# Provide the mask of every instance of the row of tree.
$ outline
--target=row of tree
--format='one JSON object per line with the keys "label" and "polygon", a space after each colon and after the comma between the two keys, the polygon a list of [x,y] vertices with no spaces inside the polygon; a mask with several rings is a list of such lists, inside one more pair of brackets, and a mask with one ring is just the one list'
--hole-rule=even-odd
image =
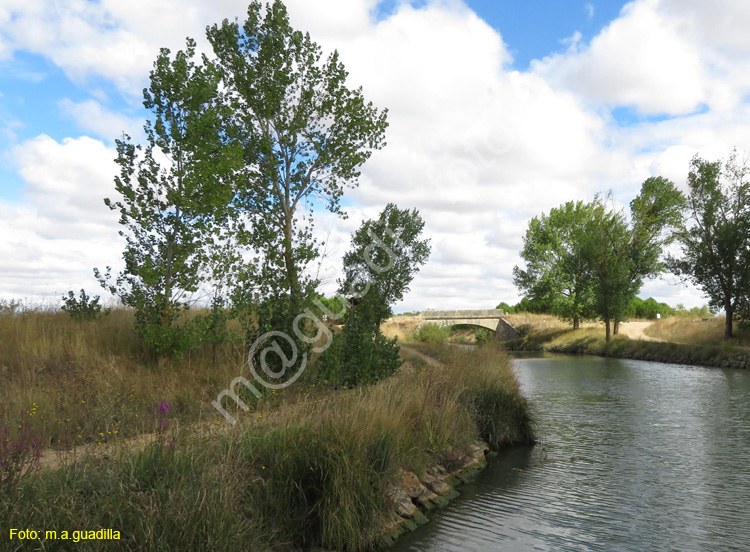
{"label": "row of tree", "polygon": [[[322,246],[314,238],[314,213],[321,208],[345,218],[339,202],[345,189],[357,186],[360,169],[374,151],[383,147],[387,112],[365,101],[361,90],[346,87],[347,73],[336,51],[324,60],[319,46],[307,35],[291,28],[284,3],[276,0],[271,4],[250,3],[245,23],[226,21],[206,29],[214,57],[196,55],[196,42],[188,37],[186,49],[175,54],[162,48],[150,74],[150,86],[144,90],[144,105],[152,114],[145,127],[146,144],[135,144],[127,135],[116,142],[120,172],[114,181],[119,198],[105,200],[106,205],[119,213],[125,239],[124,270],[118,274],[94,269],[101,284],[136,312],[136,330],[156,355],[178,354],[199,343],[225,340],[227,312],[241,320],[246,340],[270,331],[291,332],[296,317],[312,304],[318,282],[312,269]],[[395,259],[388,273],[369,274],[371,284],[361,318],[367,320],[371,337],[394,302],[401,298],[415,272],[430,251],[426,241],[419,239],[423,224],[418,214],[389,205],[377,220],[366,222],[353,238],[353,249],[344,259],[346,275],[341,281],[342,293],[369,276],[360,258],[374,239],[390,243]],[[201,299],[211,305],[208,315],[187,320],[181,315],[191,303]]]}
{"label": "row of tree", "polygon": [[669,180],[659,177],[645,180],[638,196],[631,202],[629,215],[615,207],[611,196],[597,197],[590,203],[570,202],[530,221],[521,255],[526,262],[526,268],[514,267],[514,282],[527,296],[548,303],[551,311],[573,322],[574,328],[578,328],[582,319],[598,317],[605,323],[607,341],[618,329],[619,323],[627,318],[629,305],[640,289],[644,280],[659,273],[664,268],[660,259],[663,247],[673,239],[671,230],[679,224],[684,197]]}
{"label": "row of tree", "polygon": [[[705,317],[711,315],[707,306],[692,309],[688,311],[682,304],[673,307],[666,303],[657,301],[653,298],[643,299],[636,296],[630,302],[627,313],[628,318],[655,319],[659,317],[668,317],[676,315],[683,316]],[[508,314],[526,313],[555,314],[554,306],[543,300],[534,300],[524,296],[516,305],[510,305],[504,302],[499,303],[496,308],[502,310]]]}
{"label": "row of tree", "polygon": [[[750,191],[746,169],[734,152],[726,162],[708,162],[696,156],[692,161],[687,181],[689,191],[687,197],[670,181],[662,177],[651,177],[644,182],[639,195],[630,202],[629,213],[615,207],[611,196],[598,196],[591,202],[569,202],[529,221],[521,255],[527,266],[514,268],[514,283],[525,295],[527,301],[573,322],[574,328],[578,328],[580,320],[598,318],[605,322],[607,342],[620,323],[629,317],[636,297],[645,279],[656,277],[667,269],[702,288],[711,306],[726,312],[725,338],[732,338],[734,319],[750,319]],[[666,247],[674,243],[682,254],[664,255]]]}

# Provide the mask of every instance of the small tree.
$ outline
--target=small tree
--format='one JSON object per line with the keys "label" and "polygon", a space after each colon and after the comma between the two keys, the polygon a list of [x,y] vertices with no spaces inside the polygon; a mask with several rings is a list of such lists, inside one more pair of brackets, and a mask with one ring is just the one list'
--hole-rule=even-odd
{"label": "small tree", "polygon": [[722,168],[722,162],[709,162],[697,156],[692,159],[687,181],[689,189],[687,205],[688,221],[677,235],[682,251],[682,257],[670,257],[669,266],[676,274],[681,275],[703,290],[709,300],[709,306],[725,310],[725,324],[724,339],[733,338],[733,320],[740,314],[746,321],[750,313],[750,186],[747,166],[737,160],[737,154],[733,151]]}
{"label": "small tree", "polygon": [[339,293],[346,294],[349,290],[360,289],[363,296],[357,308],[361,316],[367,316],[375,327],[379,328],[382,322],[393,314],[391,308],[397,302],[408,292],[410,283],[428,258],[431,250],[429,240],[420,238],[424,226],[424,222],[416,209],[411,211],[398,209],[395,204],[389,203],[376,220],[366,220],[354,234],[351,241],[352,249],[344,255],[343,261],[345,277],[340,283]]}
{"label": "small tree", "polygon": [[344,279],[340,281],[340,293],[347,298],[356,289],[356,306],[350,302],[351,316],[342,333],[335,335],[331,347],[319,358],[318,366],[321,376],[330,383],[341,385],[359,385],[373,382],[393,374],[401,364],[396,339],[387,339],[379,329],[384,318],[392,315],[392,305],[403,298],[420,267],[426,262],[430,252],[429,240],[420,239],[424,224],[417,210],[401,210],[389,203],[376,220],[365,221],[352,237],[352,249],[344,255]]}
{"label": "small tree", "polygon": [[606,341],[610,340],[612,333],[610,323],[614,324],[614,334],[618,333],[619,322],[627,319],[631,304],[646,279],[655,277],[666,268],[662,260],[663,248],[674,240],[674,230],[680,223],[685,198],[672,182],[662,177],[652,177],[643,182],[639,195],[630,204],[630,221],[624,212],[609,206],[599,198],[595,201],[594,215],[587,229],[584,242],[586,261],[592,272],[595,310],[606,326]]}
{"label": "small tree", "polygon": [[124,270],[113,282],[108,266],[106,273],[94,272],[102,285],[136,310],[136,330],[156,354],[175,354],[188,347],[187,336],[176,324],[179,314],[185,307],[188,296],[200,287],[207,249],[214,242],[216,229],[221,223],[233,194],[228,181],[241,162],[241,152],[236,146],[224,139],[221,124],[227,110],[218,101],[219,71],[204,58],[201,64],[194,62],[195,42],[188,38],[186,51],[179,51],[172,60],[169,50],[162,49],[150,75],[150,87],[144,91],[144,106],[153,113],[154,119],[145,125],[147,147],[133,144],[127,135],[116,142],[120,175],[115,178],[115,187],[122,199],[116,200],[105,199],[105,205],[120,212],[120,223],[126,228],[119,233],[125,237]]}
{"label": "small tree", "polygon": [[61,309],[69,314],[73,320],[82,321],[91,321],[95,320],[101,316],[109,314],[110,309],[105,309],[100,303],[100,296],[94,296],[93,298],[86,294],[85,290],[81,289],[78,299],[72,290],[62,297],[63,304]]}
{"label": "small tree", "polygon": [[625,319],[630,301],[636,294],[640,286],[636,287],[631,277],[632,263],[628,229],[624,214],[620,211],[606,208],[602,202],[597,199],[593,217],[586,226],[586,236],[583,250],[585,259],[592,276],[593,306],[598,317],[605,323],[606,341],[610,341],[612,333],[612,324]]}

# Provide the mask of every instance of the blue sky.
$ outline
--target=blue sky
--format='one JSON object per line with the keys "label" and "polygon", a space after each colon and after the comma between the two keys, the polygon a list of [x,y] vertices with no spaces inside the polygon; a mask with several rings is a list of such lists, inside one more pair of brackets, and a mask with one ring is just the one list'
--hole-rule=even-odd
{"label": "blue sky", "polygon": [[[59,103],[64,100],[80,103],[95,96],[111,109],[135,117],[148,115],[140,106],[140,95],[125,95],[107,79],[91,75],[74,82],[67,77],[62,69],[45,56],[21,49],[0,65],[0,125],[12,128],[12,137],[0,136],[0,148],[5,151],[15,144],[43,133],[57,140],[80,133],[81,129]],[[605,1],[577,4],[548,0],[534,2],[512,1],[472,0],[466,3],[490,25],[499,31],[513,58],[512,68],[522,71],[527,70],[531,61],[566,49],[565,41],[578,32],[584,41],[594,36],[620,12],[624,2]],[[24,182],[6,155],[0,162],[0,196],[19,201]],[[379,18],[386,18],[394,13],[402,2],[395,0],[389,0],[378,4]],[[627,108],[612,112],[623,125],[640,120],[637,114]],[[417,7],[427,5],[425,0],[411,3]],[[112,140],[117,136],[97,136],[105,140]]]}
{"label": "blue sky", "polygon": [[[366,163],[359,186],[344,197],[350,219],[340,220],[321,212],[316,219],[321,239],[329,239],[330,264],[324,271],[333,282],[351,231],[390,201],[421,210],[433,243],[433,254],[400,309],[487,307],[518,300],[511,275],[529,218],[571,199],[588,199],[607,189],[625,206],[648,176],[664,175],[683,187],[690,158],[697,153],[709,158],[725,157],[732,147],[746,148],[750,140],[750,6],[739,0],[655,0],[571,2],[554,1],[426,0],[287,0],[293,26],[307,31],[325,50],[339,49],[353,86],[362,85],[367,98],[390,111],[387,147]],[[243,14],[247,0],[180,0],[8,1],[0,5],[0,257],[0,297],[54,298],[68,289],[97,289],[90,272],[93,266],[119,265],[122,245],[116,220],[100,200],[112,193],[114,141],[124,130],[137,138],[144,121],[141,92],[159,47],[182,48],[185,36],[195,37],[205,49],[204,26]],[[672,303],[702,304],[701,294],[668,278],[649,283],[642,294]]]}
{"label": "blue sky", "polygon": [[500,32],[514,59],[513,68],[520,70],[527,70],[532,59],[540,59],[554,52],[565,50],[563,41],[570,38],[577,32],[581,33],[583,40],[589,40],[600,32],[602,28],[616,18],[625,3],[621,1],[565,2],[557,0],[540,0],[534,1],[512,0],[472,0],[468,3],[479,15]]}

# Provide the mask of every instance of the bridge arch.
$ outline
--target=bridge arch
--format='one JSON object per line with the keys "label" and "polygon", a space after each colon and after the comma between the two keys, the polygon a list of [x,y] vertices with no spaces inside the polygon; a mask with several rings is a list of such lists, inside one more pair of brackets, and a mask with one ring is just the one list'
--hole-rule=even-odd
{"label": "bridge arch", "polygon": [[513,326],[504,319],[505,313],[499,309],[487,309],[485,310],[465,310],[443,311],[430,310],[422,312],[420,325],[426,323],[434,323],[443,327],[448,327],[458,325],[463,325],[474,326],[488,329],[495,332],[497,340],[506,340],[518,338],[520,336]]}

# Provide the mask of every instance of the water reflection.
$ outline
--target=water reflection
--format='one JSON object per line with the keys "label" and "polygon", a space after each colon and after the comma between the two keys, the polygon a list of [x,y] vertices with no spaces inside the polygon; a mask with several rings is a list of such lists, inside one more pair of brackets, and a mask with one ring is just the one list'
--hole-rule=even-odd
{"label": "water reflection", "polygon": [[540,359],[518,359],[513,362],[523,390],[536,409],[543,441],[536,447],[507,450],[448,508],[432,516],[433,521],[398,543],[394,550],[403,551],[532,551],[697,551],[750,550],[750,535],[746,529],[747,510],[750,505],[750,464],[746,460],[750,451],[750,372],[700,368],[613,359],[560,357]]}

